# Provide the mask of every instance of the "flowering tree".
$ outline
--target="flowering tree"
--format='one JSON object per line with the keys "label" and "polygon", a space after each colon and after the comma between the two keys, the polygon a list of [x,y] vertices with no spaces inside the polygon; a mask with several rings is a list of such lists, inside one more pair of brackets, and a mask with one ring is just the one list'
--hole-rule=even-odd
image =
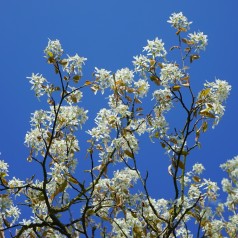
{"label": "flowering tree", "polygon": [[[213,82],[204,82],[204,88],[198,93],[194,93],[188,67],[200,58],[200,52],[207,47],[207,36],[200,32],[188,33],[191,24],[182,13],[173,13],[168,21],[176,30],[177,44],[168,50],[178,52],[177,62],[168,60],[168,54],[161,39],[148,40],[142,54],[134,57],[134,69],[124,68],[113,73],[107,70],[95,68],[94,78],[88,82],[83,79],[82,69],[86,59],[77,55],[65,57],[60,41],[50,39],[44,51],[47,63],[51,65],[58,79],[51,82],[40,74],[33,74],[28,78],[37,98],[47,98],[48,110],[36,110],[31,117],[31,130],[26,133],[25,143],[29,150],[28,161],[37,164],[40,172],[35,176],[29,177],[23,181],[14,177],[10,179],[8,175],[8,165],[4,160],[0,160],[0,212],[1,236],[8,235],[12,237],[214,237],[238,237],[238,217],[237,213],[238,193],[238,156],[221,165],[222,169],[227,172],[228,178],[222,179],[222,189],[227,195],[227,201],[218,202],[218,184],[202,177],[203,165],[199,163],[194,164],[191,171],[187,171],[187,161],[193,150],[200,146],[200,135],[218,124],[225,111],[224,103],[232,87],[225,81],[217,79]],[[140,172],[137,163],[137,155],[139,151],[139,140],[143,147],[142,135],[148,135],[152,142],[160,145],[164,150],[170,163],[168,173],[171,177],[174,196],[169,199],[151,197],[147,186],[148,174]],[[107,92],[108,106],[99,110],[95,119],[95,126],[85,132],[89,135],[86,157],[89,169],[82,171],[75,166],[83,159],[80,153],[79,140],[84,140],[83,136],[76,136],[78,130],[83,130],[88,119],[88,111],[81,107],[84,88],[90,87],[94,94]],[[185,118],[180,128],[171,129],[165,115],[171,110],[179,107]],[[22,207],[28,207],[33,215],[24,219],[21,214]],[[151,96],[151,104],[144,105],[145,98]],[[123,169],[113,171],[114,167]]]}

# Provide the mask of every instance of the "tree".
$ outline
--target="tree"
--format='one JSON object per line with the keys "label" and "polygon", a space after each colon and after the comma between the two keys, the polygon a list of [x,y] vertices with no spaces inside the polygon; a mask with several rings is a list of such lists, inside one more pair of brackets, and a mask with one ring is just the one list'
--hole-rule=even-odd
{"label": "tree", "polygon": [[[198,94],[193,91],[188,64],[190,68],[200,57],[200,52],[206,48],[208,37],[201,32],[188,33],[191,23],[181,12],[172,14],[168,21],[176,31],[178,44],[168,49],[178,54],[177,62],[168,59],[168,54],[161,39],[148,40],[142,54],[135,56],[133,63],[136,69],[123,68],[113,73],[107,70],[95,68],[92,80],[86,82],[83,78],[82,69],[86,59],[77,55],[65,57],[59,40],[50,40],[44,51],[47,62],[53,69],[58,79],[49,81],[39,73],[28,77],[37,98],[47,98],[48,110],[36,110],[31,117],[31,131],[26,132],[25,143],[29,150],[27,161],[38,164],[40,173],[24,180],[16,178],[8,179],[8,165],[4,160],[0,160],[1,188],[0,202],[1,212],[2,235],[9,234],[13,237],[194,237],[221,237],[226,236],[237,237],[238,233],[237,198],[238,156],[220,166],[229,176],[222,181],[223,190],[227,195],[227,200],[222,203],[218,199],[218,184],[202,177],[203,165],[199,163],[194,164],[191,171],[187,171],[187,161],[194,149],[200,147],[200,136],[210,128],[217,126],[225,111],[224,103],[232,87],[225,81],[217,79],[213,82],[205,82],[204,87]],[[146,134],[152,141],[162,147],[171,163],[167,170],[171,177],[174,195],[170,200],[151,197],[148,187],[148,173],[142,174],[137,164],[137,154]],[[82,158],[78,159],[80,149],[79,144],[85,138],[76,134],[78,130],[83,130],[88,119],[88,111],[81,107],[84,88],[92,89],[92,94],[108,92],[108,107],[100,109],[95,119],[96,126],[86,131],[89,136],[86,157],[88,163],[87,170],[81,171],[76,166]],[[178,108],[186,119],[178,126],[169,126],[165,115],[174,108]],[[34,214],[29,218],[22,218],[21,213],[22,207],[27,207]],[[152,92],[151,105],[145,104],[145,98]]]}

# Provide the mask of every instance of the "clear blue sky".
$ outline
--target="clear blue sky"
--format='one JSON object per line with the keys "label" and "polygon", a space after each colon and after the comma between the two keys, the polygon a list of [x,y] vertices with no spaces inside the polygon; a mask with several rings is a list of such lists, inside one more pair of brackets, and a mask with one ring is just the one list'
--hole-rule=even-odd
{"label": "clear blue sky", "polygon": [[[71,55],[75,53],[88,58],[84,73],[85,77],[90,78],[95,66],[99,68],[103,67],[112,71],[125,67],[132,67],[132,57],[140,53],[147,39],[152,39],[156,37],[163,38],[168,48],[175,40],[174,30],[166,22],[171,13],[182,11],[193,23],[190,28],[195,31],[199,30],[207,34],[209,40],[207,49],[199,61],[194,63],[191,78],[193,84],[198,90],[206,80],[212,81],[215,77],[226,80],[233,86],[230,98],[228,99],[226,113],[216,130],[209,130],[202,138],[202,149],[190,156],[192,162],[202,162],[206,168],[206,175],[218,182],[223,174],[218,167],[220,164],[238,154],[238,131],[237,126],[238,106],[238,91],[237,66],[238,47],[237,43],[238,35],[238,17],[237,13],[238,5],[238,0],[196,0],[173,0],[169,1],[157,0],[100,0],[72,0],[68,1],[58,0],[43,0],[39,1],[25,0],[9,0],[0,2],[0,29],[1,33],[0,42],[1,53],[0,76],[1,87],[0,100],[1,115],[0,120],[0,150],[2,154],[0,158],[10,163],[11,174],[22,178],[31,176],[31,165],[25,161],[29,151],[23,144],[26,131],[30,129],[29,123],[30,115],[33,111],[42,107],[35,97],[26,78],[33,72],[55,77],[43,58],[43,50],[47,44],[48,38],[60,40],[66,52]],[[161,183],[161,179],[167,174],[167,166],[166,157],[163,153],[158,155],[155,146],[150,151],[146,141],[142,151],[140,166],[151,169],[151,178],[154,183],[153,193],[157,194],[158,184],[165,185],[168,181]],[[88,107],[94,113],[97,108],[94,100],[91,96],[85,103],[84,107]],[[100,104],[103,104],[104,100],[102,96]]]}

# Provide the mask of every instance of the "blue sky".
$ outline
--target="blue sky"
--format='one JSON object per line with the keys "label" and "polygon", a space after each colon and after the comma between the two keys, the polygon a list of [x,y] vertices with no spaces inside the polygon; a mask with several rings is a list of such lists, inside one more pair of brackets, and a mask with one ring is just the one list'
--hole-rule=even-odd
{"label": "blue sky", "polygon": [[[0,103],[1,112],[0,123],[0,144],[1,158],[10,163],[11,175],[23,178],[30,177],[32,173],[31,164],[27,163],[28,150],[23,144],[26,131],[30,129],[29,122],[31,112],[44,106],[34,96],[26,77],[38,72],[50,77],[56,77],[53,73],[43,57],[43,50],[47,44],[48,38],[60,40],[66,52],[72,55],[77,53],[81,56],[88,58],[84,73],[86,78],[91,78],[94,67],[103,68],[114,71],[123,67],[132,67],[131,63],[133,56],[139,54],[148,39],[152,40],[157,36],[163,39],[168,48],[176,42],[174,31],[166,21],[171,13],[182,11],[192,23],[191,28],[193,32],[199,30],[207,34],[209,40],[207,49],[202,55],[201,59],[193,64],[191,77],[192,83],[198,91],[206,80],[211,81],[218,78],[227,80],[232,86],[231,96],[227,101],[227,107],[225,115],[218,127],[214,130],[210,129],[202,138],[202,149],[195,152],[190,158],[192,163],[197,161],[203,163],[206,168],[206,176],[218,181],[224,175],[217,166],[238,154],[237,145],[237,118],[238,112],[237,103],[238,99],[237,64],[238,47],[237,43],[238,31],[237,0],[208,0],[193,1],[185,0],[176,1],[150,0],[117,0],[90,0],[86,1],[80,0],[62,1],[64,0],[38,1],[26,0],[22,1],[16,0],[12,1],[2,1],[0,9],[0,35],[1,55],[0,80],[1,84]],[[167,172],[168,161],[162,151],[157,152],[157,144],[151,149],[146,141],[141,143],[142,150],[140,160],[140,166],[149,169],[151,173],[151,189],[155,197],[160,184],[162,188],[160,195],[164,193],[166,183],[170,181]],[[94,114],[105,101],[103,97],[95,103],[94,97],[89,97],[82,105]]]}

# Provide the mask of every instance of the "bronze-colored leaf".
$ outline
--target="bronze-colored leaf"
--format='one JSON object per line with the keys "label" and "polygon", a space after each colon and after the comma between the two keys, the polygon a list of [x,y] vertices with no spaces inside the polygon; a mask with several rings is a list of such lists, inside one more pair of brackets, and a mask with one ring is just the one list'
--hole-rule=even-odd
{"label": "bronze-colored leaf", "polygon": [[194,183],[195,182],[197,183],[201,181],[200,177],[196,176],[193,176]]}
{"label": "bronze-colored leaf", "polygon": [[91,85],[93,83],[91,81],[87,81],[83,84],[86,85]]}
{"label": "bronze-colored leaf", "polygon": [[208,124],[205,120],[202,125],[202,128],[203,132],[206,132],[208,127]]}
{"label": "bronze-colored leaf", "polygon": [[179,161],[178,162],[178,166],[180,169],[184,169],[185,168],[184,164],[181,160]]}
{"label": "bronze-colored leaf", "polygon": [[199,55],[193,54],[195,55],[191,55],[190,58],[190,63],[191,63],[195,60],[199,59],[201,57]]}
{"label": "bronze-colored leaf", "polygon": [[78,82],[81,78],[81,76],[77,75],[76,74],[73,78],[73,80],[75,83],[79,83]]}
{"label": "bronze-colored leaf", "polygon": [[172,91],[177,91],[182,87],[179,85],[175,85],[172,87]]}
{"label": "bronze-colored leaf", "polygon": [[125,150],[124,153],[131,158],[134,158],[133,153],[131,151],[127,150]]}

